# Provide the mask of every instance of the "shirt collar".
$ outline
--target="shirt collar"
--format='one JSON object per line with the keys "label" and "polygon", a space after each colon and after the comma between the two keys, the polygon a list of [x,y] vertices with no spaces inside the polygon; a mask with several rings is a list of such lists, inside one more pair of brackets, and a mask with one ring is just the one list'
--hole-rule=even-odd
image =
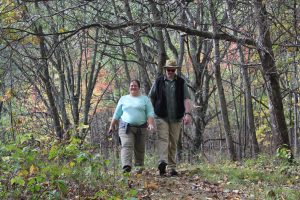
{"label": "shirt collar", "polygon": [[[177,74],[175,74],[175,76],[173,80],[177,80]],[[168,80],[165,74],[164,77],[164,81]]]}

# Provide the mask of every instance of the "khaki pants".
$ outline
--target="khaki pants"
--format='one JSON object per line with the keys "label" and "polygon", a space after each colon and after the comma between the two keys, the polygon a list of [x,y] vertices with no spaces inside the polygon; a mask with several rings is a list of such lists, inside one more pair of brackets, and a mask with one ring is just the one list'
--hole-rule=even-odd
{"label": "khaki pants", "polygon": [[157,142],[157,148],[159,159],[158,163],[164,162],[168,164],[168,168],[173,169],[177,168],[176,167],[176,160],[177,144],[179,139],[181,122],[167,122],[160,118],[155,119],[155,120],[157,128],[157,133],[158,137]]}
{"label": "khaki pants", "polygon": [[135,166],[144,166],[145,146],[146,139],[147,133],[147,128],[142,128],[128,127],[127,129],[127,133],[126,133],[124,128],[120,127],[119,128],[119,134],[121,141],[121,157],[122,167],[127,166],[125,165],[133,167],[132,166],[132,158],[134,153],[135,161]]}

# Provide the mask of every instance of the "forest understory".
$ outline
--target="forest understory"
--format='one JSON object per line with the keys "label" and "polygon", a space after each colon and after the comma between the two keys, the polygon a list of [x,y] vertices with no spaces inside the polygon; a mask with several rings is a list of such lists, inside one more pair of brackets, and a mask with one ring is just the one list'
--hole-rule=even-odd
{"label": "forest understory", "polygon": [[68,195],[70,199],[125,199],[168,200],[197,200],[216,200],[220,199],[233,200],[245,199],[261,200],[268,199],[295,200],[300,198],[300,174],[299,165],[296,163],[291,164],[276,158],[269,158],[263,156],[254,160],[247,160],[243,162],[237,162],[233,163],[225,161],[220,161],[216,163],[185,164],[181,164],[178,170],[179,176],[172,176],[168,174],[165,176],[160,176],[157,169],[153,167],[147,168],[141,173],[134,172],[122,174],[118,168],[112,171],[108,170],[107,173],[110,178],[108,182],[97,183],[97,192],[93,191],[95,186],[81,185],[81,189],[71,191]]}

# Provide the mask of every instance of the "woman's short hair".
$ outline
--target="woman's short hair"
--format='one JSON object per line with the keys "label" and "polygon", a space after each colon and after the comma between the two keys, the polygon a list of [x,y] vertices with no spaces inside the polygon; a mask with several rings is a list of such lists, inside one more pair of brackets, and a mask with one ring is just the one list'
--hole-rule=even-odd
{"label": "woman's short hair", "polygon": [[136,82],[139,88],[140,88],[140,81],[136,79],[134,79],[130,81],[130,83],[135,82]]}

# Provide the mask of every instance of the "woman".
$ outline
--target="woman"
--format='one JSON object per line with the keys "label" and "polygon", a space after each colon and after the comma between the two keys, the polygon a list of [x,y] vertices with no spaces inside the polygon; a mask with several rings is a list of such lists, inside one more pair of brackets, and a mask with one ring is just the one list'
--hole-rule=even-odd
{"label": "woman", "polygon": [[152,104],[148,97],[140,94],[140,82],[137,80],[131,80],[129,90],[130,94],[121,97],[118,103],[111,122],[109,131],[112,132],[119,121],[119,136],[121,140],[121,160],[122,164],[123,172],[130,172],[132,168],[132,157],[134,151],[135,162],[135,166],[142,168],[144,164],[145,148],[147,129],[152,132],[154,129],[154,112]]}

